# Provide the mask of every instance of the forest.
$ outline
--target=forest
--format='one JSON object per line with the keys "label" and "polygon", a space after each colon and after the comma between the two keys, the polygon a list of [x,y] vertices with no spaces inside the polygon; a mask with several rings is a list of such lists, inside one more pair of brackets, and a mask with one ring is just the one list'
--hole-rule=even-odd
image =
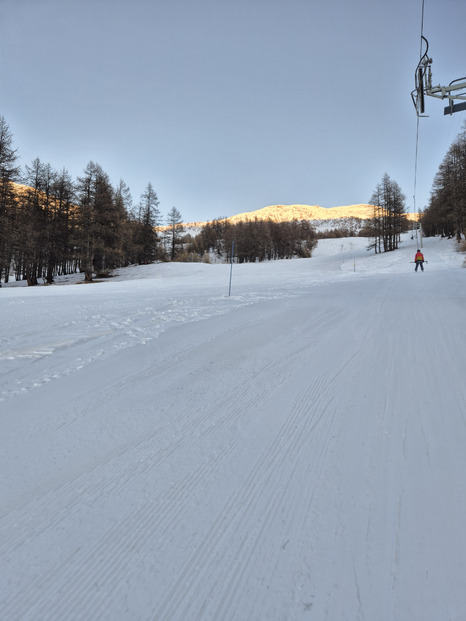
{"label": "forest", "polygon": [[193,252],[201,256],[207,253],[212,253],[229,261],[234,258],[235,262],[243,263],[277,259],[302,258],[309,258],[317,242],[317,234],[309,220],[296,220],[289,222],[276,222],[272,220],[261,220],[257,219],[233,224],[226,219],[219,219],[205,224],[187,247],[188,252]]}
{"label": "forest", "polygon": [[4,117],[0,117],[0,281],[7,283],[11,277],[35,285],[41,280],[49,285],[57,275],[82,272],[86,281],[110,276],[113,269],[131,264],[147,264],[157,260],[173,260],[181,247],[182,215],[174,206],[162,222],[157,194],[152,184],[148,183],[137,205],[133,205],[131,192],[123,180],[114,188],[107,174],[98,163],[90,161],[81,175],[74,181],[66,169],[57,171],[37,158],[22,170],[18,165],[18,154],[13,145],[13,136]]}
{"label": "forest", "polygon": [[466,121],[459,134],[448,150],[441,163],[434,179],[429,204],[423,213],[421,219],[423,232],[427,236],[439,235],[456,238],[459,242],[466,237]]}

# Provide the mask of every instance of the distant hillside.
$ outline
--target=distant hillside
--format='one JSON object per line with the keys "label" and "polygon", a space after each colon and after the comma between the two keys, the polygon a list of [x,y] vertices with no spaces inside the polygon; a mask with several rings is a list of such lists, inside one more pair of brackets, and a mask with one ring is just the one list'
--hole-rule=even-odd
{"label": "distant hillside", "polygon": [[[265,207],[255,211],[238,214],[225,219],[230,223],[235,224],[239,222],[270,219],[276,222],[283,222],[295,220],[308,220],[317,221],[349,219],[350,218],[368,219],[372,217],[374,206],[367,204],[359,204],[357,205],[341,206],[330,208],[323,208],[317,205],[276,205]],[[406,215],[409,220],[417,220],[417,214],[408,213]],[[206,223],[192,223],[193,226],[201,226]]]}

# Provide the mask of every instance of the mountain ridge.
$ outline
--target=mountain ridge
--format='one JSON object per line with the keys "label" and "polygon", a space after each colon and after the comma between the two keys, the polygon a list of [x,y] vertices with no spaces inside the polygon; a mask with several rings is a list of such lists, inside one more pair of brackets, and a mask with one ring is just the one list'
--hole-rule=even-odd
{"label": "mountain ridge", "polygon": [[[369,204],[359,204],[326,208],[315,205],[291,204],[293,205],[273,205],[249,212],[245,212],[224,218],[218,218],[222,221],[227,221],[233,224],[240,222],[254,221],[255,219],[262,220],[271,220],[277,222],[283,222],[297,220],[324,221],[327,220],[339,220],[353,218],[357,218],[363,220],[373,218],[374,206]],[[407,212],[406,216],[408,220],[417,220],[419,215]],[[203,226],[206,222],[196,222],[194,223],[189,223],[188,226]]]}

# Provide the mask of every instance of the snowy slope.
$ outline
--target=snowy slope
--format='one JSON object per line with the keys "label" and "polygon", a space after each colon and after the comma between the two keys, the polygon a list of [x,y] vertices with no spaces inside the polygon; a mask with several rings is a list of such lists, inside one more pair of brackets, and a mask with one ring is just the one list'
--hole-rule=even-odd
{"label": "snowy slope", "polygon": [[0,611],[4,620],[294,620],[321,619],[414,620],[466,619],[466,537],[465,533],[466,409],[464,329],[466,317],[466,271],[450,240],[425,239],[426,272],[413,273],[414,243],[407,237],[398,252],[375,256],[366,252],[364,239],[321,240],[312,259],[233,266],[232,297],[228,297],[229,265],[169,264],[123,270],[115,280],[91,285],[1,288],[0,406],[1,410]]}

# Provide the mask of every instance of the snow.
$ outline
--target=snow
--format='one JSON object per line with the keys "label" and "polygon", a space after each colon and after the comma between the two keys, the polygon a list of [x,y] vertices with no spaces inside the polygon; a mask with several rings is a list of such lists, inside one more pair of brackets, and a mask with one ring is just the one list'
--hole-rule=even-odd
{"label": "snow", "polygon": [[425,273],[414,273],[415,242],[406,235],[400,251],[378,255],[366,252],[364,238],[320,240],[314,258],[233,266],[232,295],[228,297],[229,265],[163,264],[123,269],[115,279],[89,285],[25,287],[7,286],[1,289],[0,383],[1,441],[0,615],[5,621],[177,620],[429,620],[466,619],[466,539],[464,523],[466,512],[466,402],[464,330],[466,319],[466,270],[452,240],[424,239]]}

